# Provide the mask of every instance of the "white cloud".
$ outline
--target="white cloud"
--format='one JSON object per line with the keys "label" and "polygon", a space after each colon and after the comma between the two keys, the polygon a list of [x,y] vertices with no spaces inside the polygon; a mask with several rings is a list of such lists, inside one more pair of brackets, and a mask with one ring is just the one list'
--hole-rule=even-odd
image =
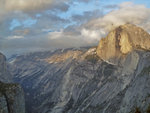
{"label": "white cloud", "polygon": [[100,36],[101,36],[100,32],[95,30],[95,31],[84,29],[82,29],[81,32],[81,34],[85,41],[89,42],[87,43],[92,43],[96,41],[99,41]]}
{"label": "white cloud", "polygon": [[84,27],[87,29],[94,30],[98,30],[98,28],[101,33],[101,30],[105,31],[107,33],[114,28],[120,25],[122,25],[128,23],[134,24],[138,25],[142,27],[148,31],[150,30],[150,28],[147,26],[150,26],[149,22],[150,20],[150,9],[145,7],[144,5],[136,5],[131,2],[126,2],[119,5],[120,8],[117,10],[115,10],[111,12],[100,18],[94,19],[85,24]]}
{"label": "white cloud", "polygon": [[19,39],[23,39],[25,37],[23,36],[8,36],[7,38],[8,40]]}
{"label": "white cloud", "polygon": [[54,39],[60,39],[63,35],[63,30],[59,31],[55,31],[50,33],[49,34],[48,38],[53,40]]}

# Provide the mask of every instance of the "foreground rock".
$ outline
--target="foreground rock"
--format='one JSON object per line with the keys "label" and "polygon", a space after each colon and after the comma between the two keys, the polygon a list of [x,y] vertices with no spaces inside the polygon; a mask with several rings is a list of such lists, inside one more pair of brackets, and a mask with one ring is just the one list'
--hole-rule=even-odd
{"label": "foreground rock", "polygon": [[[139,111],[142,113],[149,113],[150,107],[150,65],[149,38],[149,34],[144,31],[136,26],[126,24],[128,25],[121,26],[110,33],[106,39],[102,39],[98,48],[93,48],[89,49],[87,48],[73,49],[59,50],[47,52],[40,52],[24,55],[17,57],[9,68],[11,72],[15,77],[15,81],[21,84],[25,90],[25,95],[28,113],[138,113],[135,111]],[[134,33],[135,29],[139,29],[140,30]],[[138,33],[140,35],[135,35]]]}
{"label": "foreground rock", "polygon": [[11,82],[12,81],[12,77],[7,69],[6,57],[2,54],[0,52],[0,81],[7,82]]}
{"label": "foreground rock", "polygon": [[0,113],[25,113],[25,105],[24,96],[23,96],[24,94],[22,89],[19,85],[15,84],[8,84],[0,82]]}
{"label": "foreground rock", "polygon": [[[24,94],[22,89],[19,84],[8,83],[9,82],[13,79],[10,78],[10,74],[8,73],[6,65],[6,60],[4,55],[0,54],[0,81],[1,79],[0,84],[0,113],[25,113],[25,105]],[[3,83],[6,82],[7,82],[7,83]],[[7,75],[9,74],[9,76]],[[4,82],[1,82],[2,81]]]}

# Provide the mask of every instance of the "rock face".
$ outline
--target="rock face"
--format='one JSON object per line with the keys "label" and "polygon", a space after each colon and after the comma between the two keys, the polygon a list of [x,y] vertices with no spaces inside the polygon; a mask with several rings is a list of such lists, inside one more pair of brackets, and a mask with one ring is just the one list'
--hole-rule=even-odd
{"label": "rock face", "polygon": [[102,39],[99,44],[97,50],[97,52],[98,56],[104,60],[109,61],[113,63],[116,63],[116,59],[118,62],[118,58],[122,57],[122,56],[127,54],[132,51],[137,49],[150,50],[150,35],[145,31],[143,29],[131,24],[128,24],[120,26],[109,33],[107,37]]}
{"label": "rock face", "polygon": [[20,85],[7,83],[8,84],[4,83],[0,83],[0,113],[25,113],[25,107],[24,94],[22,88],[21,89]]}
{"label": "rock face", "polygon": [[21,89],[20,85],[11,83],[2,83],[5,82],[9,82],[11,79],[7,75],[8,73],[6,69],[6,65],[5,56],[1,54],[0,55],[0,65],[1,63],[0,68],[0,80],[4,82],[0,82],[0,113],[25,113],[25,107],[24,94],[22,88]]}
{"label": "rock face", "polygon": [[73,49],[59,50],[47,52],[38,52],[19,56],[10,64],[13,65],[9,67],[10,72],[15,76],[15,81],[21,84],[25,91],[26,105],[27,113],[138,113],[135,111],[139,111],[142,113],[149,113],[150,107],[150,65],[149,38],[149,34],[145,32],[141,28],[135,27],[137,26],[126,24],[128,25],[121,26],[110,33],[106,38],[101,40],[98,48],[93,48],[89,49],[87,48]]}
{"label": "rock face", "polygon": [[7,69],[6,59],[4,55],[0,53],[0,81],[7,82],[13,81],[12,80],[12,78]]}

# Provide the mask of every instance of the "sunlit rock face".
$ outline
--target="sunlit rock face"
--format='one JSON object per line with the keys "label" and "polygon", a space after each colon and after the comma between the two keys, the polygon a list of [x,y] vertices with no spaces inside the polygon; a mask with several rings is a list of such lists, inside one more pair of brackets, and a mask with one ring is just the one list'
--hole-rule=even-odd
{"label": "sunlit rock face", "polygon": [[56,54],[52,56],[49,58],[45,59],[46,62],[51,63],[55,63],[64,62],[68,59],[70,58],[75,59],[79,58],[79,57],[82,53],[82,51],[77,50],[75,51],[67,51],[66,53]]}
{"label": "sunlit rock face", "polygon": [[[127,24],[120,26],[109,33],[107,37],[102,39],[99,44],[97,50],[97,55],[104,60],[109,61],[113,63],[117,63],[118,59],[125,55],[134,50],[141,49],[146,50],[150,50],[150,35],[145,31],[143,29],[131,24]],[[116,60],[117,58],[117,62]]]}

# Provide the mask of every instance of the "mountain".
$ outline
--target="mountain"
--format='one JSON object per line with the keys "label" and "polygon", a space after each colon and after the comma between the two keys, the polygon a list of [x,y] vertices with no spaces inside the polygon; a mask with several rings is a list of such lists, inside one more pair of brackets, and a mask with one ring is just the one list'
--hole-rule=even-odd
{"label": "mountain", "polygon": [[12,78],[10,74],[7,70],[7,68],[6,59],[4,55],[0,53],[0,113],[25,113],[25,108],[24,93],[22,89],[19,84],[9,83],[12,82]]}
{"label": "mountain", "polygon": [[146,50],[146,51],[150,50],[150,35],[141,28],[131,24],[126,24],[121,26],[111,31],[106,38],[103,38],[100,42],[98,46],[97,51],[98,56],[104,60],[109,61],[113,63],[117,63],[118,59],[119,59],[129,53],[137,49]]}
{"label": "mountain", "polygon": [[14,78],[15,81],[21,84],[25,91],[26,109],[28,113],[141,113],[149,113],[150,109],[150,47],[149,43],[150,39],[150,35],[145,31],[143,29],[131,24],[127,24],[118,27],[110,32],[107,37],[102,39],[97,47],[89,48],[64,49],[60,49],[55,51],[43,52],[37,52],[19,56],[15,58],[9,67],[9,69]]}

